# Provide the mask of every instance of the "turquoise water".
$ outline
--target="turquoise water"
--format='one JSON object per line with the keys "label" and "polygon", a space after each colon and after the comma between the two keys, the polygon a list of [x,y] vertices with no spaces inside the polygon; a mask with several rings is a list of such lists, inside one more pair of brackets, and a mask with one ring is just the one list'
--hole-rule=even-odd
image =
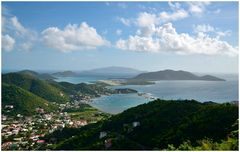
{"label": "turquoise water", "polygon": [[141,104],[145,103],[149,101],[149,99],[147,99],[141,96],[138,96],[138,94],[134,93],[130,94],[116,94],[109,96],[103,96],[99,98],[94,99],[90,104],[91,105],[101,110],[102,111],[107,112],[113,114],[119,113],[127,109],[135,106]]}
{"label": "turquoise water", "polygon": [[104,80],[108,79],[107,77],[99,76],[82,76],[80,77],[55,77],[58,79],[55,79],[55,81],[60,82],[69,82],[74,84],[83,83],[93,83],[98,80]]}
{"label": "turquoise water", "polygon": [[[158,98],[165,99],[193,99],[197,100],[201,102],[208,101],[212,101],[220,103],[224,102],[233,101],[238,101],[238,80],[235,76],[235,78],[228,78],[227,81],[159,81],[155,83],[157,84],[151,85],[136,85],[114,86],[110,88],[131,88],[136,90],[140,92],[149,93],[153,96]],[[151,100],[137,94],[116,94],[118,95],[104,96],[94,99],[91,105],[105,112],[111,113],[115,114],[123,111],[131,107],[137,106],[137,105],[151,101]],[[108,79],[109,78],[89,77],[66,77],[62,79],[69,82],[76,83],[85,82],[90,82],[98,80]]]}

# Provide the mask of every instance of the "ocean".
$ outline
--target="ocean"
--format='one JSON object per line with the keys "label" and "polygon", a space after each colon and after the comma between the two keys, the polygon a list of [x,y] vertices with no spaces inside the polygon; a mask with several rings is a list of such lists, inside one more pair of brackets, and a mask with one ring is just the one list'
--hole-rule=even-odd
{"label": "ocean", "polygon": [[[225,79],[228,81],[176,81],[157,81],[156,84],[150,85],[134,85],[114,86],[110,88],[131,88],[136,90],[141,93],[147,93],[151,96],[156,98],[167,99],[194,99],[201,102],[210,101],[220,103],[232,101],[238,101],[238,76],[237,75],[233,76],[220,77]],[[94,99],[90,104],[95,107],[102,111],[110,113],[115,114],[119,113],[129,108],[154,100],[143,96],[139,96],[138,94],[118,94],[116,95],[104,96]],[[58,79],[58,81],[65,81],[73,83],[91,83],[97,80],[105,80],[109,78],[105,77],[101,77],[67,77]]]}

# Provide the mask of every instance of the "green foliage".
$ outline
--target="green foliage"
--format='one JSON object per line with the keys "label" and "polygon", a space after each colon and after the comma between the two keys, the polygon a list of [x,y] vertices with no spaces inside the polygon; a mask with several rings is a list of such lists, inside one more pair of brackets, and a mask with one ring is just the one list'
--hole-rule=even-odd
{"label": "green foliage", "polygon": [[39,107],[44,109],[46,111],[53,111],[57,108],[47,101],[35,95],[30,92],[23,89],[19,87],[12,85],[4,84],[3,82],[2,87],[2,104],[3,108],[5,105],[14,105],[14,107],[12,111],[8,112],[4,109],[3,110],[3,114],[10,115],[15,115],[19,113],[20,114],[27,115],[31,115],[35,113],[35,109]]}
{"label": "green foliage", "polygon": [[63,89],[66,92],[70,94],[80,94],[78,93],[82,94],[92,96],[98,97],[100,95],[98,94],[112,93],[112,90],[106,88],[100,84],[88,84],[82,83],[78,84],[74,84],[66,82],[60,82],[59,84]]}
{"label": "green foliage", "polygon": [[[238,106],[231,104],[220,104],[210,103],[206,104],[191,100],[170,101],[162,100],[157,100],[127,110],[117,115],[113,116],[109,119],[98,123],[99,125],[88,126],[87,129],[80,129],[80,133],[73,138],[67,139],[63,142],[57,145],[57,149],[69,150],[86,149],[104,149],[105,146],[97,143],[103,143],[102,139],[98,139],[100,131],[107,131],[108,133],[107,138],[113,139],[113,143],[110,149],[125,149],[128,144],[132,145],[131,149],[138,150],[144,149],[148,150],[157,149],[161,150],[166,149],[172,150],[177,149],[181,150],[204,149],[206,150],[213,149],[217,146],[221,149],[225,149],[229,150],[236,149],[236,145],[238,137],[237,136],[229,138],[228,142],[223,142],[219,145],[212,143],[219,143],[226,138],[226,136],[232,131],[237,129],[231,126],[238,118]],[[130,128],[126,130],[126,125],[131,126],[132,122],[140,122],[140,126]],[[96,147],[90,145],[92,145],[99,145]],[[74,142],[74,146],[70,145]],[[197,146],[201,145],[201,149]]]}
{"label": "green foliage", "polygon": [[[15,85],[22,88],[23,89],[30,91],[30,92],[51,102],[55,102],[62,103],[69,101],[69,96],[62,91],[61,88],[51,85],[46,81],[45,80],[41,80],[37,78],[32,75],[16,73],[7,73],[9,74],[4,74],[2,77],[2,82],[5,83]],[[62,92],[63,96],[60,95]]]}

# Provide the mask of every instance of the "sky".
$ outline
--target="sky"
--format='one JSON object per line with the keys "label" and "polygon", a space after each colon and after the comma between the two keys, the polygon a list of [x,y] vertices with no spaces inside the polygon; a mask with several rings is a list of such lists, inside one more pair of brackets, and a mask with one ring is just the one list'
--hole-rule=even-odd
{"label": "sky", "polygon": [[2,70],[20,70],[24,69],[37,70],[74,70],[78,71],[111,66],[119,66],[135,68],[140,70],[155,71],[166,69],[181,70],[185,70],[194,72],[225,73],[238,73],[238,53],[239,49],[238,38],[239,33],[238,28],[238,2],[208,2],[203,2],[2,2]]}

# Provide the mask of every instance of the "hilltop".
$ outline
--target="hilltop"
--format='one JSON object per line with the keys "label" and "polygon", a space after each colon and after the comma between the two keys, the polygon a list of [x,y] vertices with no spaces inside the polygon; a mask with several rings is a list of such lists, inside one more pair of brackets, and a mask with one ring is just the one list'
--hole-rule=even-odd
{"label": "hilltop", "polygon": [[57,72],[52,74],[53,76],[64,77],[72,77],[77,76],[77,73],[70,71],[64,71],[62,72]]}
{"label": "hilltop", "polygon": [[94,69],[90,70],[83,71],[79,74],[97,75],[105,75],[112,76],[110,75],[118,76],[116,75],[121,76],[129,75],[134,76],[138,74],[142,73],[145,71],[141,71],[136,69],[126,67],[112,66],[111,67],[107,67]]}
{"label": "hilltop", "polygon": [[46,80],[50,80],[57,79],[50,74],[46,73],[38,73],[34,71],[28,70],[23,70],[16,73],[27,75],[32,75],[30,76],[36,77],[40,79]]}
{"label": "hilltop", "polygon": [[61,88],[54,86],[48,83],[48,81],[39,79],[38,77],[32,74],[28,74],[24,73],[25,74],[19,73],[9,73],[7,74],[3,74],[2,77],[2,82],[8,84],[14,85],[26,90],[46,100],[51,102],[64,103],[68,101],[69,101],[69,96],[62,91]]}
{"label": "hilltop", "polygon": [[166,80],[196,80],[213,81],[226,81],[223,79],[219,78],[209,75],[202,76],[198,76],[186,71],[178,70],[180,71],[168,70],[162,70],[164,71],[150,72],[140,74],[133,78],[131,79],[136,80],[147,80],[151,81]]}

